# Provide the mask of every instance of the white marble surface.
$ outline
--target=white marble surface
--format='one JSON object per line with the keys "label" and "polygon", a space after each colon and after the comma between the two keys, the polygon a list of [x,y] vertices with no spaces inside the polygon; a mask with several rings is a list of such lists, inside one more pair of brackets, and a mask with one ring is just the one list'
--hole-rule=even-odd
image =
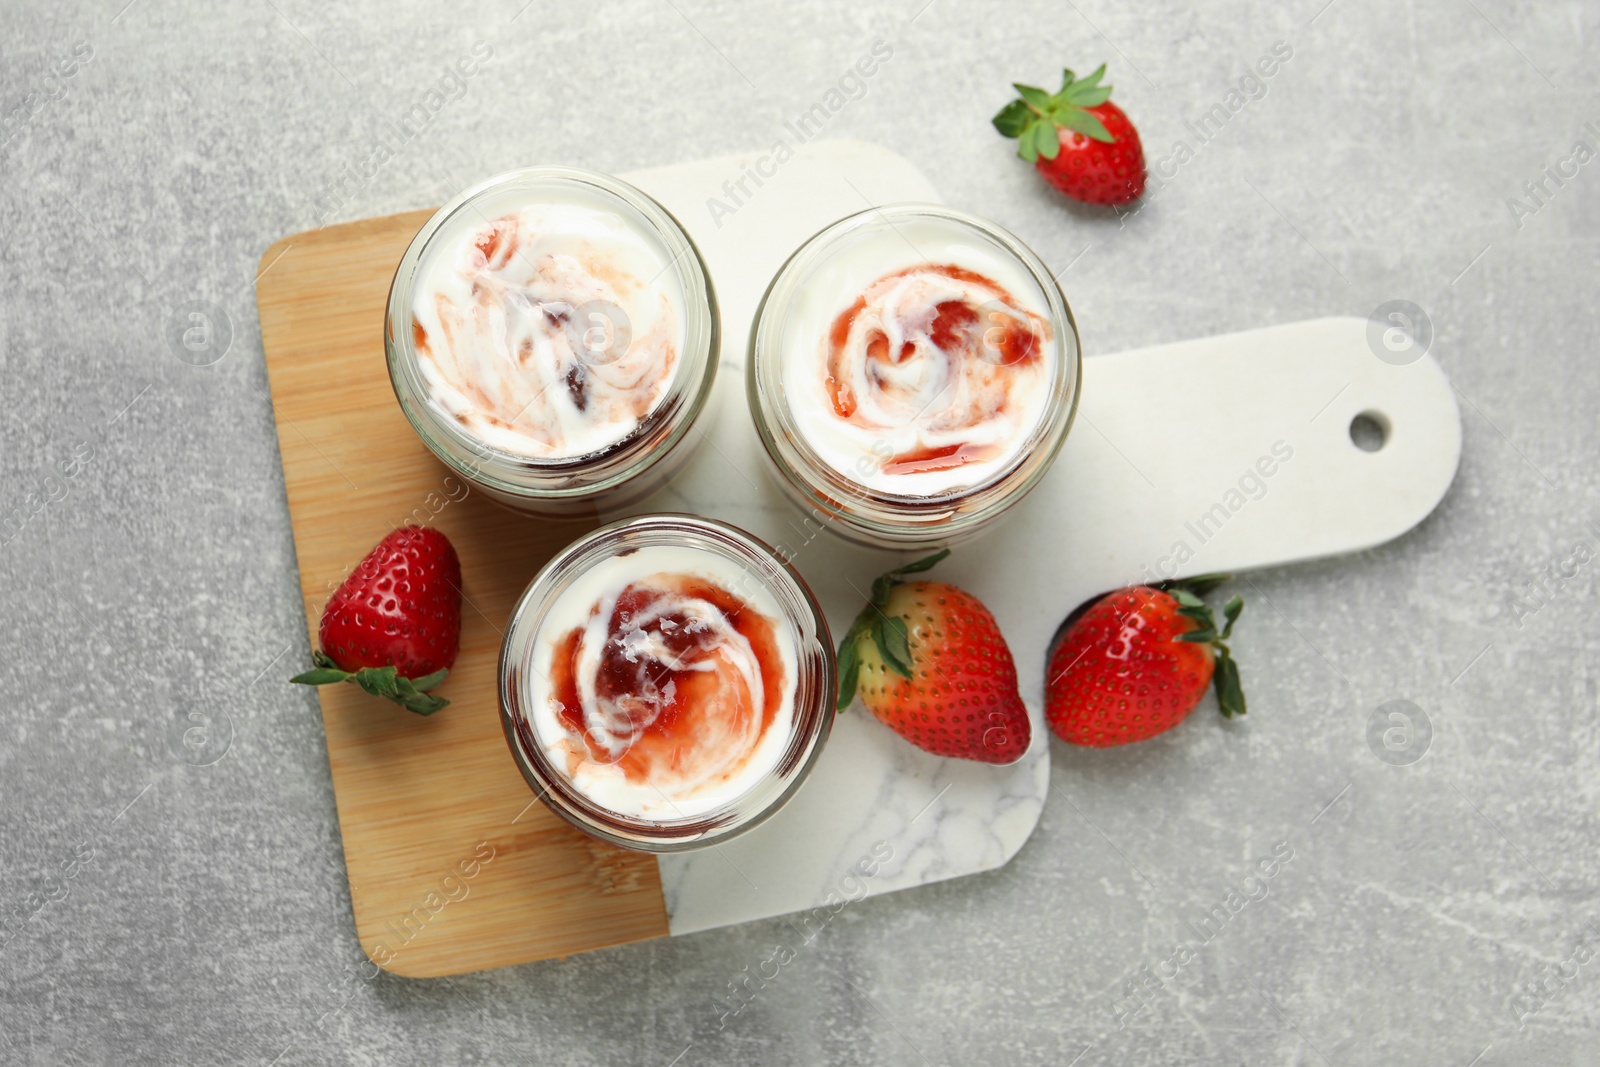
{"label": "white marble surface", "polygon": [[[855,899],[988,870],[1007,862],[1027,840],[1038,820],[1048,784],[1048,758],[1046,746],[1036,743],[1020,763],[1004,768],[931,756],[911,746],[857,709],[839,717],[827,749],[807,783],[784,809],[763,825],[711,850],[658,857],[671,929],[673,935],[814,908],[842,895]],[[883,862],[871,877],[860,877],[860,888],[845,881],[862,860],[877,857]]]}
{"label": "white marble surface", "polygon": [[[1005,769],[942,759],[914,750],[856,708],[842,716],[810,779],[786,808],[755,830],[711,849],[659,857],[671,929],[677,934],[813,908],[839,892],[839,880],[876,847],[891,852],[858,892],[867,896],[991,869],[1010,860],[1030,835],[1046,800],[1050,761],[1040,709],[1047,644],[1063,617],[1090,595],[1142,579],[1267,566],[1368,548],[1409,530],[1434,508],[1455,475],[1462,437],[1454,395],[1437,364],[1425,355],[1399,367],[1374,356],[1364,319],[1338,317],[1159,347],[1088,361],[1078,421],[1050,475],[999,529],[959,549],[936,573],[974,591],[994,611],[1013,650],[1036,734],[1025,759]],[[728,174],[744,173],[746,159],[712,160],[628,176],[671,208],[699,245],[722,296],[723,352],[714,402],[698,427],[701,449],[675,483],[631,511],[677,510],[731,521],[782,549],[813,588],[836,634],[848,627],[875,575],[907,557],[857,548],[803,519],[771,483],[746,407],[743,366],[750,321],[766,280],[797,245],[822,226],[872,204],[933,197],[931,185],[903,158],[870,144],[821,142],[805,146],[730,217],[703,209]],[[1392,429],[1381,449],[1363,452],[1349,436],[1353,416],[1377,412]]]}
{"label": "white marble surface", "polygon": [[[1048,777],[1048,750],[1040,737],[1020,763],[1004,769],[941,759],[916,750],[857,710],[841,717],[811,778],[785,809],[754,831],[709,850],[659,857],[671,930],[677,934],[808,909],[839,893],[839,881],[878,845],[893,851],[859,892],[882,893],[997,867],[1016,853],[1038,822]],[[701,422],[702,444],[694,460],[672,485],[630,511],[679,510],[728,520],[783,548],[817,593],[836,635],[848,626],[874,576],[894,563],[894,555],[855,548],[804,522],[768,479],[745,403],[743,366],[751,319],[766,285],[786,257],[811,234],[839,218],[879,203],[938,200],[932,185],[905,158],[860,142],[823,142],[805,146],[758,189],[731,216],[706,209],[708,199],[725,197],[721,183],[745,173],[756,156],[731,157],[626,176],[666,204],[689,230],[706,259],[722,306],[723,354],[713,403]]]}

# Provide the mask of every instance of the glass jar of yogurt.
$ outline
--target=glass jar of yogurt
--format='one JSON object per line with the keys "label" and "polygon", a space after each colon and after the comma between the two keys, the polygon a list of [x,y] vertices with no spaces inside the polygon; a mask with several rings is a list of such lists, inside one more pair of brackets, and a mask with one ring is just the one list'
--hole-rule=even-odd
{"label": "glass jar of yogurt", "polygon": [[620,520],[583,537],[553,558],[523,592],[507,628],[499,666],[502,724],[514,759],[534,792],[561,817],[598,838],[632,849],[663,853],[707,846],[750,828],[774,813],[801,785],[822,749],[832,723],[836,676],[827,623],[803,580],[764,544],[733,526],[688,515],[653,515]]}
{"label": "glass jar of yogurt", "polygon": [[430,218],[406,249],[391,287],[384,334],[389,372],[401,408],[424,444],[445,464],[501,502],[532,512],[558,516],[591,513],[597,505],[620,506],[659,487],[688,458],[690,430],[710,395],[719,354],[719,321],[712,283],[699,253],[679,223],[655,200],[618,178],[550,165],[511,172],[466,190]]}
{"label": "glass jar of yogurt", "polygon": [[826,227],[794,253],[770,283],[752,326],[746,381],[750,411],[776,477],[793,501],[824,525],[850,540],[890,549],[951,544],[987,527],[1035,486],[1050,467],[1074,419],[1081,379],[1079,343],[1070,309],[1043,261],[1015,237],[981,218],[937,205],[909,204],[870,209]]}

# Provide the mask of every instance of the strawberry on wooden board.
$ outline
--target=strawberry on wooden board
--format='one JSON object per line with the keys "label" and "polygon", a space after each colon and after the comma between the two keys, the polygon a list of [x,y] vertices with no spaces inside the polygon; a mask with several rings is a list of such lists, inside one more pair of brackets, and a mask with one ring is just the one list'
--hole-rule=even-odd
{"label": "strawberry on wooden board", "polygon": [[1206,576],[1160,587],[1136,586],[1105,595],[1068,623],[1049,657],[1046,680],[1046,718],[1053,732],[1069,743],[1094,747],[1108,747],[1144,740],[1169,730],[1189,715],[1214,681],[1221,713],[1227,717],[1247,712],[1237,666],[1226,643],[1243,608],[1242,598],[1235,596],[1224,607],[1225,625],[1219,634],[1212,611],[1201,598],[1229,576]]}
{"label": "strawberry on wooden board", "polygon": [[394,530],[369,552],[333,594],[324,609],[318,630],[323,650],[312,654],[316,668],[290,679],[299,684],[320,685],[347,681],[424,716],[448,706],[449,701],[426,692],[442,683],[457,658],[460,634],[461,574],[459,558],[447,537],[431,527],[405,526]]}
{"label": "strawberry on wooden board", "polygon": [[1099,84],[1107,69],[1104,64],[1081,81],[1068,68],[1060,91],[1052,95],[1036,87],[1014,84],[1020,98],[1006,105],[992,120],[1000,134],[1019,141],[1018,154],[1036,167],[1039,174],[1066,197],[1101,206],[1119,206],[1135,200],[1144,192],[1147,177],[1139,134],[1124,112],[1109,100],[1112,87]]}
{"label": "strawberry on wooden board", "polygon": [[874,582],[870,599],[840,643],[838,711],[846,710],[856,695],[874,716],[916,746],[937,755],[998,764],[1013,763],[1027,751],[1031,737],[1030,721],[1019,694],[1014,660],[989,609],[969,593],[941,581],[905,581],[905,576],[928,570],[950,553],[945,551],[888,572]]}

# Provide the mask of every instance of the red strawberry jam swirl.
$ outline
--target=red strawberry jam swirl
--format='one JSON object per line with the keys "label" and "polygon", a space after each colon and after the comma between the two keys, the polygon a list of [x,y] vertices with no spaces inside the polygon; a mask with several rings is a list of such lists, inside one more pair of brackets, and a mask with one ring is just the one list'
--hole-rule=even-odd
{"label": "red strawberry jam swirl", "polygon": [[915,428],[917,443],[886,458],[881,469],[889,475],[943,470],[993,459],[1005,453],[1018,431],[1014,409],[1024,406],[1026,391],[1043,387],[1042,353],[1052,334],[1048,322],[1028,312],[1006,288],[978,272],[946,264],[924,264],[881,277],[835,320],[825,342],[827,391],[835,417],[865,429],[892,431]]}
{"label": "red strawberry jam swirl", "polygon": [[531,208],[487,222],[462,243],[449,271],[419,293],[412,340],[436,401],[475,435],[508,450],[541,457],[574,457],[602,450],[632,433],[656,406],[672,376],[677,360],[678,317],[671,300],[645,277],[636,277],[606,242],[604,232],[583,233],[581,216]]}
{"label": "red strawberry jam swirl", "polygon": [[571,630],[555,642],[550,687],[559,720],[583,746],[569,756],[574,766],[584,758],[616,766],[629,782],[654,785],[665,796],[682,799],[724,784],[740,772],[778,716],[784,699],[784,669],[773,621],[734,594],[703,578],[676,574],[658,574],[628,584],[615,599],[597,603],[586,626]]}

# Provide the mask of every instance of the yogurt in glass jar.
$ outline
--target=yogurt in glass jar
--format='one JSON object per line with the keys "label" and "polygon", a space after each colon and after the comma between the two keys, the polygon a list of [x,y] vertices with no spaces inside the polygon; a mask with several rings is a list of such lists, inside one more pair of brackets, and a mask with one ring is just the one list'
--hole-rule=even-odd
{"label": "yogurt in glass jar", "polygon": [[691,516],[661,515],[629,519],[603,527],[559,553],[525,590],[508,628],[501,658],[502,719],[510,750],[530,785],[557,814],[597,837],[643,851],[674,851],[717,842],[759,823],[784,803],[808,773],[831,726],[835,676],[828,627],[803,581],[764,544],[732,526]]}
{"label": "yogurt in glass jar", "polygon": [[779,482],[797,503],[847,539],[882,547],[907,548],[961,540],[988,526],[1023,497],[1049,469],[1071,425],[1081,381],[1076,327],[1058,286],[1038,257],[1013,236],[982,219],[943,207],[913,204],[871,209],[829,226],[796,251],[770,284],[752,331],[746,387],[752,416]]}
{"label": "yogurt in glass jar", "polygon": [[409,246],[391,288],[385,334],[390,376],[402,409],[424,444],[448,465],[505,504],[550,515],[580,514],[601,505],[618,506],[658,488],[687,457],[686,440],[710,393],[716,368],[719,327],[713,287],[698,252],[675,218],[647,195],[616,178],[567,168],[541,167],[509,173],[467,190],[433,216]]}

